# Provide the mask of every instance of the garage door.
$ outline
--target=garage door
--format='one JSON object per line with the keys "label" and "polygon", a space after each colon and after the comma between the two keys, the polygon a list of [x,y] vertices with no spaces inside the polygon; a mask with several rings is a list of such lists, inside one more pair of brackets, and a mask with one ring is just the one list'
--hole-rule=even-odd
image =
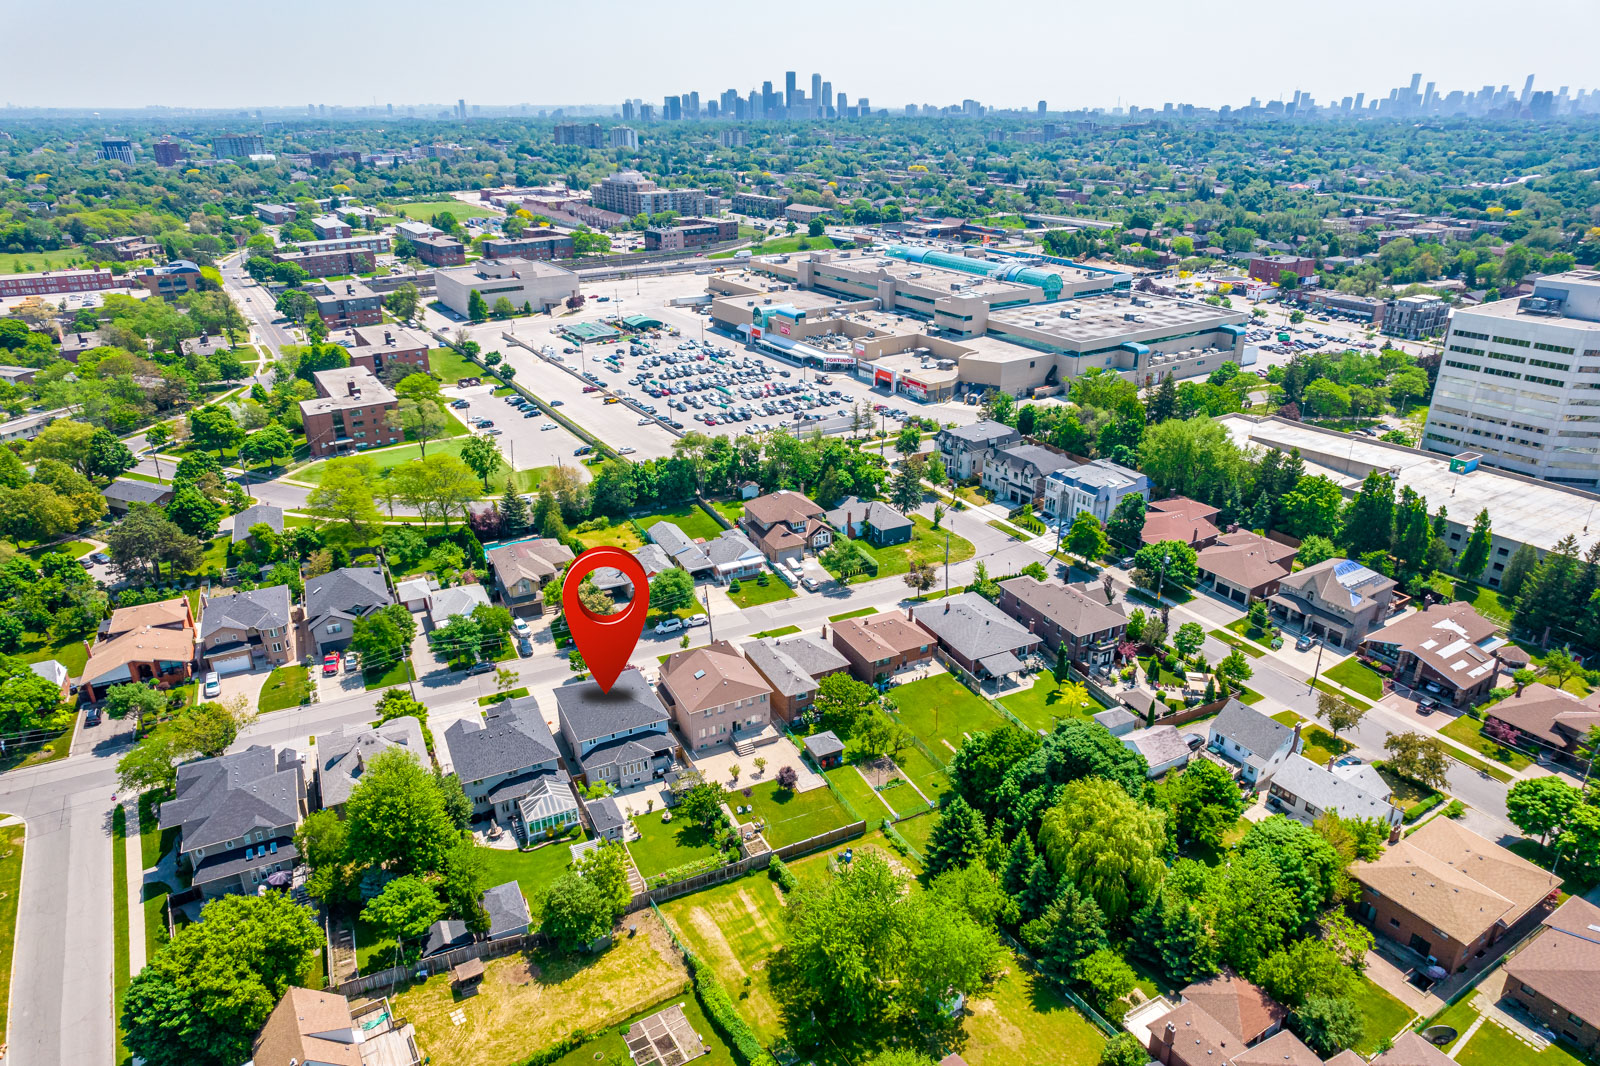
{"label": "garage door", "polygon": [[253,667],[252,658],[248,653],[224,659],[216,660],[212,663],[212,669],[220,675],[225,676],[247,671]]}

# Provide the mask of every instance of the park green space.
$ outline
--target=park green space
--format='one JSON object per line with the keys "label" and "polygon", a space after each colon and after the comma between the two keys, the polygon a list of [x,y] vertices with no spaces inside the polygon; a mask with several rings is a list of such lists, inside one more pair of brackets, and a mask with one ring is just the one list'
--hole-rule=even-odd
{"label": "park green space", "polygon": [[87,260],[91,250],[80,248],[68,248],[43,251],[25,252],[0,252],[0,274],[29,273],[62,269]]}
{"label": "park green space", "polygon": [[408,219],[427,221],[437,214],[447,213],[458,219],[486,217],[493,217],[496,212],[452,198],[438,201],[425,201],[395,205],[397,210]]}
{"label": "park green space", "polygon": [[[424,454],[451,454],[459,457],[463,446],[471,437],[464,435],[430,442],[425,447],[412,443],[358,453],[372,462],[381,477],[382,471],[422,459]],[[490,488],[485,496],[498,497],[504,493],[508,475],[514,476],[516,491],[524,494],[536,492],[544,480],[554,468],[548,466],[510,472],[507,464],[502,464],[489,479]],[[327,467],[329,460],[321,460],[291,473],[290,480],[319,484]],[[380,511],[387,515],[380,498]]]}

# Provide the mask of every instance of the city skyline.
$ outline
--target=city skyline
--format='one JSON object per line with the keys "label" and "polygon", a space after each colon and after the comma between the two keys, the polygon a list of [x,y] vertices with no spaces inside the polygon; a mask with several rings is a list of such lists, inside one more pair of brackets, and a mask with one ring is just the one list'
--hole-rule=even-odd
{"label": "city skyline", "polygon": [[[604,53],[626,63],[598,62],[584,49],[547,49],[537,67],[477,63],[396,67],[390,59],[414,48],[416,0],[385,5],[381,19],[366,4],[330,10],[288,0],[283,15],[315,20],[320,38],[361,42],[331,66],[322,50],[282,49],[265,37],[240,38],[229,43],[229,68],[273,76],[130,80],[111,65],[80,71],[64,83],[48,49],[23,50],[3,99],[7,107],[117,110],[158,106],[203,109],[304,107],[309,101],[346,108],[395,106],[435,112],[462,99],[492,108],[570,109],[611,108],[634,96],[651,103],[696,87],[702,96],[734,87],[743,95],[790,68],[801,71],[807,91],[811,69],[822,69],[835,88],[894,113],[909,103],[947,105],[969,97],[994,108],[1029,109],[1044,98],[1054,111],[1188,103],[1202,108],[1291,99],[1298,90],[1325,102],[1360,92],[1370,100],[1419,69],[1445,90],[1519,84],[1534,71],[1542,88],[1578,90],[1594,77],[1584,45],[1600,27],[1600,8],[1568,0],[1557,0],[1548,11],[1561,34],[1444,33],[1445,25],[1491,27],[1504,11],[1486,0],[1396,5],[1360,0],[1341,9],[1340,22],[1353,34],[1370,19],[1383,26],[1381,38],[1347,50],[1328,38],[1328,15],[1287,11],[1267,24],[1244,25],[1194,19],[1189,9],[1157,0],[1141,21],[1183,28],[1127,48],[1105,46],[1127,35],[1126,20],[1114,11],[1044,9],[1014,3],[985,8],[991,28],[1017,30],[1019,40],[1062,42],[1063,51],[964,60],[951,51],[953,27],[971,23],[970,9],[936,0],[909,24],[898,10],[852,9],[848,25],[757,14],[680,31],[628,17],[643,5],[624,2],[607,30]],[[130,28],[123,19],[93,17],[103,0],[92,0],[75,30],[85,51],[110,53],[145,48],[214,49],[215,15],[188,1],[149,13]],[[21,39],[53,33],[48,9],[15,11],[9,28]],[[770,22],[783,47],[750,48]],[[837,48],[842,30],[874,44],[857,51]]]}

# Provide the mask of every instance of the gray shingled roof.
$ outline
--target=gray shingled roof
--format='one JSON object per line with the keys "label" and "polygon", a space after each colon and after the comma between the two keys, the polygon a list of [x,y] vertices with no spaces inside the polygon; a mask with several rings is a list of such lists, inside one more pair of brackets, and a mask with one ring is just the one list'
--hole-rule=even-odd
{"label": "gray shingled roof", "polygon": [[623,763],[630,763],[653,758],[657,752],[671,748],[674,742],[669,739],[665,733],[648,733],[619,739],[598,745],[579,758],[582,771],[594,778],[601,769]]}
{"label": "gray shingled roof", "polygon": [[726,530],[717,537],[707,542],[704,551],[712,563],[720,566],[745,561],[759,562],[763,558],[760,552],[744,533],[738,530]]}
{"label": "gray shingled roof", "polygon": [[593,680],[560,685],[555,690],[559,719],[564,734],[574,749],[597,738],[666,722],[668,716],[655,693],[640,671],[629,667],[620,674],[609,693],[602,692]]}
{"label": "gray shingled roof", "polygon": [[1012,440],[1020,438],[1020,433],[1012,427],[993,420],[982,420],[968,426],[947,428],[941,431],[940,436],[969,443],[986,443],[992,440]]}
{"label": "gray shingled roof", "polygon": [[790,697],[798,696],[816,690],[817,683],[813,676],[790,655],[779,643],[779,638],[769,637],[743,644],[742,650],[746,657],[778,692]]}
{"label": "gray shingled roof", "polygon": [[307,580],[305,594],[306,616],[310,621],[335,612],[359,616],[370,610],[388,605],[393,601],[380,570],[373,567],[346,567]]}
{"label": "gray shingled roof", "polygon": [[290,592],[287,586],[280,585],[219,596],[208,601],[202,612],[199,635],[202,640],[221,629],[262,630],[289,626],[291,618]]}
{"label": "gray shingled roof", "polygon": [[1079,463],[1039,445],[1019,444],[1001,449],[994,455],[994,461],[1025,472],[1031,468],[1035,471],[1036,476],[1044,476],[1057,469],[1076,467]]}
{"label": "gray shingled roof", "polygon": [[487,710],[483,726],[467,720],[456,721],[445,732],[445,740],[456,776],[464,781],[479,780],[502,774],[513,773],[541,764],[556,761],[559,757],[555,741],[533,696],[524,696],[501,703]]}
{"label": "gray shingled roof", "polygon": [[1023,575],[1000,583],[1000,587],[1068,633],[1078,637],[1126,626],[1127,620],[1119,605],[1107,605],[1103,594],[1086,594],[1073,587],[1051,582],[1040,582],[1029,576]]}
{"label": "gray shingled roof", "polygon": [[529,926],[531,919],[529,908],[517,882],[513,880],[487,889],[483,894],[481,902],[490,919],[487,935],[492,940]]}
{"label": "gray shingled roof", "polygon": [[1387,822],[1391,821],[1394,809],[1382,795],[1375,795],[1354,781],[1344,779],[1298,754],[1289,757],[1273,776],[1273,784],[1324,811],[1336,810],[1342,818],[1375,818]]}
{"label": "gray shingled roof", "polygon": [[803,742],[806,749],[814,758],[820,759],[827,756],[844,753],[844,743],[830,730],[807,736]]}
{"label": "gray shingled roof", "polygon": [[1254,758],[1262,762],[1288,740],[1294,731],[1233,697],[1211,723],[1211,732],[1235,741],[1253,754]]}
{"label": "gray shingled roof", "polygon": [[910,518],[881,501],[863,501],[854,496],[848,496],[833,509],[827,512],[825,517],[829,525],[842,531],[849,525],[862,520],[877,530],[895,529],[912,525]]}
{"label": "gray shingled roof", "polygon": [[1002,612],[998,607],[978,594],[968,592],[945,598],[941,601],[912,607],[913,619],[934,633],[939,640],[957,651],[968,660],[975,661],[1006,651],[1014,651],[1037,643],[1039,638]]}
{"label": "gray shingled roof", "polygon": [[610,797],[603,797],[596,800],[588,802],[586,806],[595,832],[601,834],[624,825],[625,818],[615,800]]}
{"label": "gray shingled roof", "polygon": [[313,748],[316,753],[320,801],[323,807],[333,807],[345,803],[359,782],[367,764],[381,752],[396,748],[411,752],[426,765],[425,746],[419,719],[403,715],[374,727],[360,724],[346,726],[338,731],[316,736]]}
{"label": "gray shingled roof", "polygon": [[1173,725],[1158,725],[1153,727],[1131,732],[1119,738],[1125,747],[1142,755],[1151,769],[1181,759],[1187,759],[1190,753],[1187,743]]}
{"label": "gray shingled roof", "polygon": [[691,571],[707,569],[711,564],[703,549],[690,538],[674,523],[664,521],[651,526],[647,531],[648,536],[684,568]]}
{"label": "gray shingled roof", "polygon": [[471,943],[473,938],[462,921],[454,919],[439,921],[429,928],[423,951],[423,957],[435,955]]}
{"label": "gray shingled roof", "polygon": [[178,766],[174,797],[161,804],[160,829],[182,827],[182,847],[185,852],[242,837],[247,832],[296,824],[299,818],[301,777],[297,762],[281,760],[270,746],[253,745],[239,752]]}
{"label": "gray shingled roof", "polygon": [[113,481],[102,490],[103,497],[109,501],[124,503],[156,503],[170,496],[173,490],[170,486],[130,479],[118,479]]}
{"label": "gray shingled roof", "polygon": [[231,540],[236,543],[247,538],[251,527],[258,524],[268,524],[275,532],[282,533],[284,528],[284,513],[282,508],[268,504],[256,504],[239,512],[234,516]]}

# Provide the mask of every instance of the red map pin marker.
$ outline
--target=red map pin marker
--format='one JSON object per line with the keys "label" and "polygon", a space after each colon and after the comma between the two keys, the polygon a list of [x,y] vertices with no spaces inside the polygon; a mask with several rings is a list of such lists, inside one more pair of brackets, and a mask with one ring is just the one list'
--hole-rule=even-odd
{"label": "red map pin marker", "polygon": [[[640,637],[649,608],[648,579],[641,565],[631,553],[614,546],[600,546],[588,550],[576,557],[566,575],[562,596],[565,617],[574,641],[602,692],[608,692],[626,665]],[[625,609],[615,614],[598,615],[581,604],[578,593],[583,578],[596,569],[609,566],[618,569],[632,582],[634,594]]]}

